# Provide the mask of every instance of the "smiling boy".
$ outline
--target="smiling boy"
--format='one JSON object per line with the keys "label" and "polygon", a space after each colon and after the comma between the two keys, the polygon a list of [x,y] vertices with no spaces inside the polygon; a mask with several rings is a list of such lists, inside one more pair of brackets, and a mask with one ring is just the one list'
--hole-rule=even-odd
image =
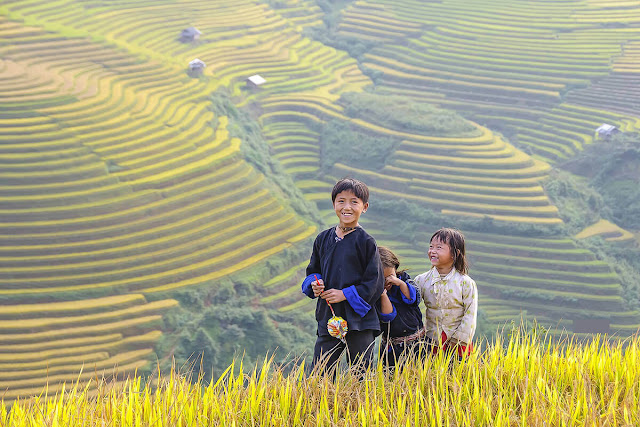
{"label": "smiling boy", "polygon": [[[332,201],[339,224],[321,232],[316,238],[306,272],[307,276],[302,285],[302,292],[311,298],[319,298],[316,307],[317,333],[318,337],[314,349],[313,365],[326,360],[325,368],[333,367],[346,347],[350,364],[361,360],[365,368],[370,364],[373,354],[373,341],[380,331],[380,325],[374,304],[379,298],[384,288],[384,276],[376,242],[358,223],[360,217],[368,208],[369,190],[364,183],[355,179],[346,178],[337,182],[332,191]],[[345,338],[346,344],[330,335],[327,328],[327,322],[333,316],[328,303],[332,305],[336,315],[347,320],[348,330]]]}

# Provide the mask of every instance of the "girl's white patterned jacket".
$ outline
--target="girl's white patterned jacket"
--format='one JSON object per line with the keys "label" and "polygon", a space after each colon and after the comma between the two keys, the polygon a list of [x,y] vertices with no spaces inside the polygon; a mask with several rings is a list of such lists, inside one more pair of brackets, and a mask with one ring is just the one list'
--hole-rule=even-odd
{"label": "girl's white patterned jacket", "polygon": [[426,307],[425,326],[428,337],[439,342],[442,330],[446,333],[447,337],[455,343],[467,344],[472,341],[476,327],[478,300],[476,282],[468,276],[460,273],[454,268],[442,279],[434,266],[430,271],[418,275],[414,280],[415,284],[419,290]]}

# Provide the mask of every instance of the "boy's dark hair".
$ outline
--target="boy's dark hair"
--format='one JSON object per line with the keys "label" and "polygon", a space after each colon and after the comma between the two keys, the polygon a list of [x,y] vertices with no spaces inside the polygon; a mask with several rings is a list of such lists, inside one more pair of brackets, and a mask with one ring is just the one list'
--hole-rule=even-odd
{"label": "boy's dark hair", "polygon": [[451,252],[454,262],[454,268],[459,272],[463,274],[467,274],[469,268],[465,251],[465,242],[464,235],[459,230],[452,228],[441,228],[432,235],[430,242],[435,238],[445,243],[450,246]]}
{"label": "boy's dark hair", "polygon": [[344,191],[352,191],[357,198],[361,199],[364,204],[368,203],[369,195],[369,190],[367,186],[363,182],[353,178],[343,178],[336,183],[332,191],[332,203],[335,203],[335,200],[338,194]]}

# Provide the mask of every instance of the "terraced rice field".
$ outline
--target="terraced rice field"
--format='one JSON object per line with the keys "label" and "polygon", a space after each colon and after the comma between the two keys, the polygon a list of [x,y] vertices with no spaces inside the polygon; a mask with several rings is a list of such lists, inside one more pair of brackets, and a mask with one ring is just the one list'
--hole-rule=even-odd
{"label": "terraced rice field", "polygon": [[[112,4],[28,1],[6,3],[0,23],[0,89],[2,152],[0,227],[0,297],[18,310],[31,304],[46,304],[52,297],[68,308],[56,314],[70,329],[96,334],[93,317],[76,316],[73,310],[102,295],[136,296],[162,294],[188,286],[202,286],[262,262],[293,245],[308,245],[317,228],[273,196],[273,185],[241,157],[240,140],[229,135],[227,117],[214,114],[209,107],[209,96],[220,87],[228,91],[238,105],[258,102],[260,98],[301,91],[328,99],[337,99],[341,90],[361,90],[369,81],[346,54],[301,36],[302,29],[321,23],[320,9],[309,2],[293,2],[277,9],[253,2],[120,2]],[[176,302],[170,299],[144,305],[128,314],[126,322],[114,323],[102,348],[78,345],[69,366],[50,377],[51,387],[77,376],[77,364],[86,357],[87,367],[105,368],[120,362],[116,355],[132,353],[122,374],[154,361],[153,346],[162,332],[162,317],[146,315],[156,303],[162,314]],[[0,385],[13,391],[3,397],[10,402],[17,395],[34,393],[46,383],[46,377],[26,371],[68,361],[56,345],[40,355],[38,365],[27,366]],[[29,335],[30,349],[36,349],[57,322],[27,324],[15,334]],[[185,72],[186,64],[196,56],[208,63],[203,78],[193,80]],[[269,80],[269,88],[252,92],[244,89],[245,78],[258,72]],[[180,43],[176,36],[188,25],[197,26],[205,36],[191,44]],[[281,157],[283,164],[297,162],[285,146]],[[114,330],[129,327],[133,336],[116,338]],[[20,363],[20,354],[7,351],[6,363]],[[268,291],[277,296],[283,288],[277,285]],[[152,330],[135,327],[137,323],[154,325]],[[139,351],[138,341],[146,343],[145,351]]]}
{"label": "terraced rice field", "polygon": [[[475,216],[520,223],[551,224],[560,222],[555,207],[551,205],[539,184],[550,164],[571,158],[587,144],[594,143],[594,131],[601,123],[612,123],[627,131],[640,130],[636,109],[637,47],[640,36],[640,4],[582,1],[507,4],[488,0],[427,2],[355,1],[344,10],[337,30],[340,35],[372,43],[372,49],[364,55],[363,65],[380,73],[376,90],[380,93],[406,96],[459,111],[485,128],[481,143],[445,138],[431,142],[417,135],[406,135],[390,162],[381,171],[357,170],[357,174],[373,184],[374,194],[381,198],[403,197],[450,215]],[[494,260],[478,259],[473,270],[483,284],[489,300],[489,317],[498,323],[521,312],[552,324],[569,325],[570,310],[562,314],[561,302],[592,307],[602,304],[599,316],[607,318],[614,312],[622,312],[619,280],[608,266],[596,262],[592,255],[577,263],[571,253],[579,249],[563,239],[566,248],[553,252],[552,265],[541,255],[525,251],[533,240],[499,236],[499,240],[511,241],[506,252],[489,236],[471,235],[469,244],[474,252],[478,246],[486,253],[495,253]],[[586,232],[627,241],[630,234],[622,229],[614,236],[596,225]],[[634,319],[627,325],[611,316],[611,324],[632,331],[638,327],[637,314],[624,313]],[[335,176],[343,175],[354,168],[336,165]],[[556,247],[558,242],[541,238],[540,247]],[[607,280],[605,296],[592,286]],[[598,266],[602,270],[585,272],[583,263]],[[527,262],[527,267],[516,267],[518,257]],[[518,284],[524,276],[529,282],[525,286]],[[508,259],[508,268],[497,261]],[[385,134],[372,125],[368,129]],[[386,228],[374,222],[374,229]],[[327,117],[325,110],[315,116]],[[526,305],[514,301],[527,299]],[[563,273],[551,274],[556,268]]]}
{"label": "terraced rice field", "polygon": [[[429,2],[355,1],[345,12],[340,28],[342,34],[364,40],[375,40],[375,47],[365,56],[364,65],[383,73],[380,86],[390,91],[465,111],[480,123],[513,134],[513,140],[532,154],[550,162],[567,159],[592,141],[594,125],[605,120],[620,125],[637,111],[634,99],[634,67],[640,30],[637,26],[640,10],[639,5],[586,1],[547,2],[534,4],[522,2],[506,4],[486,0]],[[410,39],[389,33],[389,25],[381,25],[386,17],[391,17],[394,27],[415,30]],[[576,104],[601,110],[576,117],[570,113]]]}
{"label": "terraced rice field", "polygon": [[582,239],[596,236],[600,236],[606,240],[619,242],[632,240],[635,238],[633,234],[626,230],[609,221],[603,219],[584,229],[575,236],[576,239]]}
{"label": "terraced rice field", "polygon": [[[337,102],[343,92],[361,92],[373,83],[348,54],[305,37],[304,29],[322,25],[323,13],[312,0],[278,2],[278,8],[256,1],[148,1],[6,0],[0,9],[0,200],[0,336],[6,345],[0,352],[0,385],[5,401],[40,391],[49,378],[50,392],[63,381],[75,380],[84,361],[86,375],[134,372],[155,360],[154,347],[163,330],[162,314],[177,304],[169,295],[182,287],[215,285],[216,280],[258,265],[292,247],[308,247],[318,228],[274,195],[274,184],[244,158],[240,139],[231,136],[233,118],[215,114],[209,98],[218,89],[257,117],[272,154],[307,199],[332,223],[333,213],[326,206],[334,178],[353,173],[371,184],[373,198],[394,200],[398,195],[451,216],[489,217],[497,221],[549,226],[562,222],[540,185],[552,162],[569,158],[593,140],[593,130],[604,121],[632,130],[639,128],[632,91],[620,109],[604,102],[583,102],[599,87],[621,87],[635,78],[636,23],[640,10],[633,4],[622,9],[591,1],[504,4],[488,0],[428,2],[356,1],[343,11],[337,33],[376,43],[362,64],[383,74],[376,89],[460,110],[475,120],[472,134],[444,137],[402,132],[366,120],[349,118]],[[537,239],[470,233],[469,246],[487,317],[495,326],[524,314],[559,329],[586,312],[610,320],[612,329],[630,334],[640,326],[640,316],[623,308],[619,280],[610,268],[567,238]],[[320,173],[320,126],[330,120],[347,122],[358,131],[402,140],[383,171],[357,170],[338,163],[329,174]],[[277,304],[281,311],[312,309],[313,302],[299,295],[299,282],[305,262],[302,258],[264,284],[264,304]],[[398,252],[414,272],[423,272],[423,234],[416,245],[395,241],[374,218],[369,231]],[[196,57],[207,63],[202,78],[189,78],[185,65]],[[181,29],[195,25],[203,35],[191,44],[177,41]],[[246,77],[260,73],[268,82],[254,91],[245,87]]]}
{"label": "terraced rice field", "polygon": [[[245,76],[271,57],[272,67],[259,68],[261,72],[295,73],[311,88],[330,80],[331,67],[344,67],[345,54],[311,71],[297,57],[322,54],[327,61],[336,50],[316,46],[293,32],[277,35],[277,30],[294,26],[264,5],[230,3],[226,8],[195,5],[206,32],[234,42],[195,52],[210,63],[224,65],[220,76],[192,80],[183,71],[193,52],[183,53],[184,61],[176,59],[181,50],[199,49],[178,43],[162,21],[176,15],[176,5],[130,4],[139,14],[124,21],[118,10],[93,9],[97,16],[79,18],[84,6],[74,3],[21,2],[11,5],[10,15],[28,16],[31,27],[6,18],[0,22],[3,43],[0,47],[0,89],[2,152],[0,227],[0,295],[13,311],[2,320],[3,342],[10,343],[2,360],[13,373],[0,382],[5,401],[40,391],[48,379],[53,390],[62,381],[75,379],[84,361],[88,375],[95,375],[95,368],[111,372],[118,363],[123,375],[154,361],[153,348],[162,331],[162,315],[177,302],[169,299],[121,309],[107,296],[103,307],[85,315],[81,308],[103,294],[129,298],[191,286],[203,285],[256,264],[314,235],[315,227],[277,200],[263,176],[242,158],[239,139],[228,136],[228,117],[215,115],[208,107],[209,94],[221,85],[230,85],[238,94]],[[52,319],[35,317],[38,308],[52,299],[64,301]],[[248,13],[264,23],[247,34],[245,24],[232,25],[233,16],[245,18]],[[161,49],[158,37],[143,38],[154,31],[163,34],[167,43]],[[255,43],[266,35],[270,40],[264,45]],[[175,28],[178,33],[183,23],[178,19]],[[11,320],[20,315],[24,321]]]}
{"label": "terraced rice field", "polygon": [[609,75],[597,80],[589,87],[567,93],[567,99],[574,103],[594,108],[605,108],[610,111],[636,117],[640,116],[640,106],[638,86],[640,82],[640,41],[632,41],[624,45],[620,56],[614,61],[612,71]]}
{"label": "terraced rice field", "polygon": [[55,393],[63,388],[60,383],[75,378],[81,381],[103,377],[110,378],[114,375],[122,379],[148,364],[149,357],[153,355],[155,343],[162,333],[162,314],[178,302],[171,299],[149,302],[139,293],[126,295],[64,302],[4,305],[0,309],[0,338],[3,344],[0,350],[0,387],[4,401],[11,401],[17,397],[38,394],[42,391],[42,384],[47,381],[50,385],[49,392]]}
{"label": "terraced rice field", "polygon": [[[9,183],[0,213],[2,220],[4,264],[3,278],[12,283],[0,291],[4,295],[49,293],[60,291],[94,291],[102,288],[151,291],[171,289],[198,283],[226,274],[221,267],[263,258],[310,234],[309,226],[283,210],[276,200],[268,196],[261,177],[239,157],[239,140],[229,137],[226,117],[215,117],[206,107],[202,84],[181,76],[179,71],[150,65],[147,70],[119,76],[115,73],[97,77],[91,82],[99,89],[95,97],[73,94],[79,99],[56,103],[55,107],[43,106],[38,100],[17,102],[10,97],[3,100],[3,115],[32,113],[42,124],[24,122],[10,129],[13,134],[1,149],[7,160],[2,172],[3,182]],[[64,55],[56,41],[56,62],[47,64],[53,72],[66,67],[69,79],[96,61],[122,61],[122,54],[84,41],[72,40],[69,55]],[[4,60],[30,67],[30,57],[42,61],[52,49],[44,41],[33,44],[21,43],[19,51],[6,48]],[[235,230],[252,229],[253,247],[247,248],[243,240],[248,236]],[[246,196],[237,202],[236,194]]]}
{"label": "terraced rice field", "polygon": [[[477,120],[480,137],[437,138],[397,133],[362,120],[346,117],[340,106],[310,97],[295,99],[283,97],[264,99],[262,120],[269,139],[290,170],[299,178],[298,185],[322,209],[327,209],[326,192],[331,180],[319,181],[314,177],[320,159],[310,142],[320,124],[330,120],[347,120],[352,127],[379,135],[400,137],[402,142],[384,169],[375,172],[338,164],[333,168],[333,178],[353,173],[371,183],[374,199],[404,198],[450,215],[486,217],[499,221],[544,225],[560,224],[557,210],[546,197],[539,181],[544,179],[551,163],[571,158],[593,140],[594,131],[602,122],[613,123],[625,130],[639,130],[638,120],[620,110],[574,102],[569,95],[592,90],[591,79],[606,79],[615,64],[632,63],[634,28],[616,29],[613,24],[624,14],[623,22],[633,25],[638,6],[619,6],[633,12],[628,16],[614,6],[583,2],[558,2],[537,4],[508,4],[486,1],[405,2],[357,1],[343,11],[337,33],[373,44],[373,49],[364,56],[364,66],[382,73],[377,88],[378,92],[404,96],[458,110]],[[507,236],[473,235],[469,237],[474,270],[489,303],[484,307],[490,321],[497,325],[522,314],[557,329],[572,328],[572,320],[578,320],[585,307],[591,307],[593,317],[609,318],[613,330],[632,332],[639,326],[638,314],[624,309],[620,294],[620,282],[611,268],[567,239],[547,239],[511,238]],[[425,271],[422,252],[427,242],[413,249],[384,235],[385,224],[364,222],[386,243],[404,248],[412,254],[412,272]],[[303,308],[310,309],[311,305],[301,300],[282,309]],[[624,46],[628,58],[614,62]],[[508,134],[509,139],[486,128],[483,124]],[[297,140],[290,148],[284,134]],[[541,248],[537,253],[528,249],[533,243]],[[326,220],[333,222],[331,210],[326,210]],[[281,146],[291,150],[288,155],[280,154]],[[551,257],[545,248],[553,248]]]}

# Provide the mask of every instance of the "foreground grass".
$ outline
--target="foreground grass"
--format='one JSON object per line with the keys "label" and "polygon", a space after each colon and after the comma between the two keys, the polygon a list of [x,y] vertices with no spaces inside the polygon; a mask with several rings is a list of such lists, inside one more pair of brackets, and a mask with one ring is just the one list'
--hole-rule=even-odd
{"label": "foreground grass", "polygon": [[623,341],[611,341],[599,338],[581,344],[570,340],[561,343],[537,339],[535,335],[515,333],[507,343],[499,341],[486,345],[484,351],[473,354],[468,360],[450,365],[443,357],[431,357],[420,363],[409,363],[404,371],[387,374],[379,367],[368,373],[361,382],[348,373],[339,373],[335,383],[319,375],[307,375],[302,364],[285,374],[268,360],[250,374],[236,374],[238,366],[231,365],[214,384],[204,385],[174,373],[151,384],[143,384],[140,378],[131,379],[124,387],[101,383],[92,396],[83,388],[76,387],[53,398],[40,397],[15,402],[9,409],[0,408],[0,426],[231,426],[260,425],[295,426],[329,425],[498,426],[528,425],[577,426],[640,426],[640,336]]}

